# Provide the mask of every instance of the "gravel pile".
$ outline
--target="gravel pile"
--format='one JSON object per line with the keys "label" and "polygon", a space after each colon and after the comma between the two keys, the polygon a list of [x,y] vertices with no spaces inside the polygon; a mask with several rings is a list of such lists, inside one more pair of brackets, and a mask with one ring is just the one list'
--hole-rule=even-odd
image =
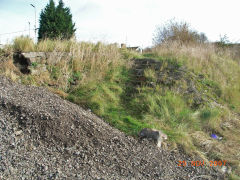
{"label": "gravel pile", "polygon": [[191,158],[178,152],[171,152],[157,148],[153,143],[146,140],[141,141],[127,136],[110,126],[91,112],[87,111],[76,105],[64,100],[42,88],[26,86],[14,83],[4,77],[0,76],[0,179],[69,179],[73,180],[78,179],[133,179],[161,179],[165,180],[172,179],[224,179],[222,174],[217,171],[216,168],[209,169],[202,167],[178,167],[178,161],[191,161]]}

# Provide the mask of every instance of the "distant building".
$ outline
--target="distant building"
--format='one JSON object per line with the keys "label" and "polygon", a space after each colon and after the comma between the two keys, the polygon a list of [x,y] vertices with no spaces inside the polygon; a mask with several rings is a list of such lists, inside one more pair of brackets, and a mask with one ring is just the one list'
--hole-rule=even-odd
{"label": "distant building", "polygon": [[137,46],[135,47],[127,47],[127,49],[134,51],[136,51],[140,53],[142,53],[143,49],[141,47]]}
{"label": "distant building", "polygon": [[134,51],[141,53],[143,52],[143,49],[139,46],[131,47],[127,47],[126,44],[122,43],[121,46],[121,48],[125,48],[129,50]]}

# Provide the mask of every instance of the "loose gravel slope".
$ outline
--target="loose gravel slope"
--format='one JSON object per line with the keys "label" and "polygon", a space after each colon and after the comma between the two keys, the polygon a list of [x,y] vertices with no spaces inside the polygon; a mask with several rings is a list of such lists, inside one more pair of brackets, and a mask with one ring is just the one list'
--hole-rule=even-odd
{"label": "loose gravel slope", "polygon": [[42,88],[21,85],[13,82],[4,77],[0,76],[0,179],[107,179],[161,179],[165,180],[172,179],[223,179],[223,176],[214,168],[210,170],[200,167],[178,167],[177,165],[179,160],[183,160],[190,161],[190,158],[182,154],[158,149],[154,144],[146,140],[142,141],[127,136],[110,126],[91,112],[87,111],[76,105],[64,100]]}

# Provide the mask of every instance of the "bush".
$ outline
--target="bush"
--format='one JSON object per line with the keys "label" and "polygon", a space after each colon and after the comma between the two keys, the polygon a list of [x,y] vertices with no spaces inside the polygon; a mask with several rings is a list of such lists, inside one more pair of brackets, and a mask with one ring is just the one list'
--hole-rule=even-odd
{"label": "bush", "polygon": [[157,27],[154,35],[153,42],[156,45],[163,44],[161,43],[172,41],[177,41],[184,44],[195,43],[203,43],[207,41],[207,38],[205,34],[203,33],[198,33],[198,32],[191,29],[189,24],[185,22],[177,22],[173,20],[168,21],[170,22],[165,23],[165,25]]}

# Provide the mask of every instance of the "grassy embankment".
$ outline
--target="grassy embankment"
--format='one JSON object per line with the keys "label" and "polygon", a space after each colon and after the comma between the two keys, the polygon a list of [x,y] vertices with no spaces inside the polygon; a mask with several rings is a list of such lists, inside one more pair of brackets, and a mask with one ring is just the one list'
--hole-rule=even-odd
{"label": "grassy embankment", "polygon": [[[136,135],[139,130],[144,127],[151,127],[163,130],[169,137],[169,149],[181,147],[188,153],[195,153],[210,160],[225,160],[234,167],[235,174],[240,175],[240,156],[239,152],[240,146],[240,122],[239,118],[240,104],[240,59],[232,49],[224,47],[220,48],[209,44],[194,44],[187,46],[181,46],[176,43],[167,44],[153,49],[147,53],[141,54],[118,48],[114,45],[108,45],[101,43],[94,44],[90,43],[69,41],[52,41],[48,40],[42,41],[35,45],[31,40],[24,38],[17,38],[13,44],[6,47],[1,51],[0,66],[0,73],[8,76],[15,80],[26,84],[49,87],[54,92],[71,101],[91,110],[113,126],[130,135]],[[57,52],[69,52],[73,56],[44,63],[47,70],[34,75],[22,75],[14,65],[11,56],[5,57],[17,50],[25,52],[30,51]],[[145,81],[139,86],[134,83],[136,79],[132,67],[132,58],[153,58],[163,63],[161,70],[165,76],[158,82],[158,72],[151,68],[144,71]],[[180,68],[185,71],[181,79],[173,79],[171,84],[164,83],[173,70],[168,67],[175,67],[177,72]],[[212,132],[224,138],[220,142],[209,137]],[[34,63],[32,68],[37,69],[44,65],[40,63]],[[194,93],[188,93],[189,81],[194,90]],[[196,105],[195,97],[202,99]],[[148,86],[149,82],[153,82],[155,86]]]}

